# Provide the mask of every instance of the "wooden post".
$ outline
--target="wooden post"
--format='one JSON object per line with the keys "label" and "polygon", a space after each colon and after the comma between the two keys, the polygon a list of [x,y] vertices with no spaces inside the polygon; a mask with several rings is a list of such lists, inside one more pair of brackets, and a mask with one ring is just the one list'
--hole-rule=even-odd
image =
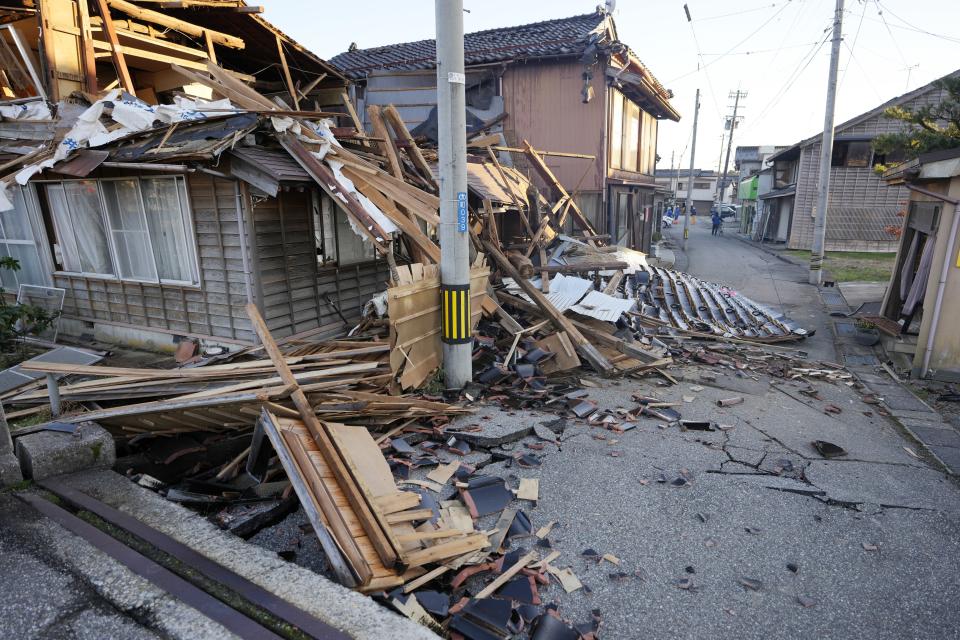
{"label": "wooden post", "polygon": [[403,174],[396,148],[383,118],[380,106],[376,105],[368,105],[366,110],[373,129],[374,136],[383,140],[377,144],[386,158],[390,171],[398,179],[403,179]]}
{"label": "wooden post", "polygon": [[101,17],[104,31],[111,46],[111,54],[122,87],[129,93],[135,96],[135,90],[133,84],[125,59],[122,47],[119,43],[115,28],[111,17],[107,0],[94,0],[97,4],[97,10]]}
{"label": "wooden post", "polygon": [[396,108],[391,104],[383,108],[383,114],[386,118],[398,139],[402,140],[406,146],[407,153],[414,164],[421,173],[423,178],[429,183],[434,191],[438,193],[438,186],[429,165],[424,158],[419,148],[410,133]]}
{"label": "wooden post", "polygon": [[278,53],[288,90],[293,101],[295,110],[299,111],[299,96],[293,81],[283,47],[283,43],[280,35],[275,35]]}
{"label": "wooden post", "polygon": [[96,69],[96,61],[94,53],[92,33],[90,24],[89,9],[86,0],[81,0],[77,3],[79,19],[84,73],[84,90],[94,96],[98,94],[98,85]]}

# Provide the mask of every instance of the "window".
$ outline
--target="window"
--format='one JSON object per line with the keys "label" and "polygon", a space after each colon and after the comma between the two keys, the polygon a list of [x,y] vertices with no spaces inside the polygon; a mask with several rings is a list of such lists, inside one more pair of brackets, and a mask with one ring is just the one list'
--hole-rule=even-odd
{"label": "window", "polygon": [[347,265],[370,261],[376,259],[376,252],[372,244],[363,240],[352,228],[346,214],[325,195],[320,195],[318,204],[314,204],[314,229],[319,266]]}
{"label": "window", "polygon": [[0,256],[14,258],[20,263],[20,271],[14,271],[7,269],[0,270],[3,286],[9,290],[17,290],[20,284],[47,285],[46,271],[42,265],[35,233],[31,220],[26,194],[22,188],[14,186],[12,192],[14,209],[0,213]]}
{"label": "window", "polygon": [[194,239],[187,203],[184,178],[179,177],[67,181],[47,184],[46,193],[58,240],[58,261],[64,270],[83,274],[107,276],[136,281],[199,284],[199,278]]}
{"label": "window", "polygon": [[835,141],[832,153],[831,167],[865,168],[872,166],[870,161],[872,156],[872,150],[870,141]]}
{"label": "window", "polygon": [[693,184],[693,188],[695,189],[708,190],[712,188],[710,182],[704,181],[695,181]]}
{"label": "window", "polygon": [[612,91],[612,106],[610,142],[610,167],[617,169],[622,168],[622,157],[624,128],[623,125],[623,116],[624,98],[618,91]]}
{"label": "window", "polygon": [[637,172],[640,138],[640,124],[641,120],[639,107],[631,101],[626,101],[624,132],[622,169]]}
{"label": "window", "polygon": [[684,190],[686,189],[685,184],[684,182],[678,182],[677,185],[677,190]]}
{"label": "window", "polygon": [[612,89],[611,96],[612,102],[610,128],[610,168],[635,172],[652,173],[655,165],[656,120],[649,114],[641,110],[639,106],[618,91]]}
{"label": "window", "polygon": [[899,164],[905,161],[905,154],[903,150],[895,150],[885,154],[875,152],[873,156],[873,161],[871,162],[871,166],[882,165],[894,165]]}

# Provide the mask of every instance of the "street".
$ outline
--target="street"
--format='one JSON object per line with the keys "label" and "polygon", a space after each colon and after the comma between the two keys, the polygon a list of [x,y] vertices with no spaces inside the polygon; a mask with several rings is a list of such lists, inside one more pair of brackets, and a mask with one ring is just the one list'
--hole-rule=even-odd
{"label": "street", "polygon": [[[956,638],[960,620],[954,601],[960,573],[960,494],[953,480],[911,453],[920,449],[896,425],[841,381],[816,383],[819,399],[798,392],[802,385],[759,373],[735,374],[715,366],[686,367],[680,386],[662,388],[653,376],[642,381],[597,381],[589,396],[605,409],[628,408],[635,392],[678,403],[684,419],[708,419],[730,428],[711,432],[687,431],[650,419],[622,435],[571,421],[558,448],[550,444],[541,470],[509,470],[499,462],[484,467],[484,473],[540,477],[542,499],[530,513],[535,528],[558,520],[549,539],[562,554],[558,567],[570,566],[587,588],[566,595],[556,583],[541,590],[544,602],[558,601],[563,615],[580,622],[598,607],[604,620],[603,638],[725,638]],[[825,327],[827,320],[814,288],[799,282],[802,271],[736,239],[730,231],[717,239],[701,223],[692,228],[688,245],[689,269],[696,275],[730,283],[749,296],[789,311],[793,317]],[[816,358],[828,358],[834,349],[827,330],[798,346]],[[845,458],[825,460],[810,446],[813,440],[829,440],[850,452]],[[620,566],[581,555],[587,548],[620,559]],[[719,409],[715,401],[735,395],[745,397],[743,404]],[[843,413],[828,416],[823,407],[833,403]],[[492,416],[503,421],[520,420],[501,412]],[[666,233],[679,243],[680,227]],[[550,421],[548,414],[522,420]]]}

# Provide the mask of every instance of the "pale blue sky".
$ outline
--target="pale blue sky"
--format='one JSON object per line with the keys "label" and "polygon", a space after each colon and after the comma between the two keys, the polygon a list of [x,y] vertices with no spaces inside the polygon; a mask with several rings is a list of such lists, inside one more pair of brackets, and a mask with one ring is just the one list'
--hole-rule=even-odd
{"label": "pale blue sky", "polygon": [[[694,22],[687,23],[682,0],[619,0],[614,15],[620,38],[632,48],[662,83],[675,92],[674,104],[684,117],[679,123],[661,122],[658,151],[662,167],[669,167],[671,151],[687,165],[695,88],[701,88],[701,113],[696,162],[698,167],[717,168],[724,117],[728,110],[728,93],[739,87],[748,92],[734,144],[791,144],[822,129],[829,47],[828,41],[814,53],[831,25],[835,0],[687,0]],[[960,67],[960,0],[846,0],[836,122],[863,112]],[[324,58],[332,57],[355,42],[362,48],[435,37],[433,0],[340,0],[332,3],[303,0],[261,0],[267,20]],[[597,5],[596,0],[553,0],[547,3],[516,0],[464,0],[466,32],[587,13]],[[698,72],[698,46],[706,67]]]}

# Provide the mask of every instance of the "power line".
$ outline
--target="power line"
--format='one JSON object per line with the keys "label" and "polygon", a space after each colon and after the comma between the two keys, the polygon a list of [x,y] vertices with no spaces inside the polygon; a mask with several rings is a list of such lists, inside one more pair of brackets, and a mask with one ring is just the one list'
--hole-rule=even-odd
{"label": "power line", "polygon": [[737,16],[760,11],[776,7],[778,3],[774,3],[766,5],[744,10],[700,18],[695,21],[702,22]]}
{"label": "power line", "polygon": [[[912,24],[908,22],[892,11],[883,4],[883,10],[907,26],[891,25],[894,27],[913,31],[925,34],[934,37],[960,44],[960,38],[945,35],[932,32]],[[877,2],[879,8],[879,2]]]}
{"label": "power line", "polygon": [[874,0],[874,3],[877,8],[877,12],[881,19],[893,43],[896,50],[900,56],[905,66],[909,67],[910,65],[899,45],[895,36],[894,36],[889,24],[888,24],[878,1]]}
{"label": "power line", "polygon": [[[702,62],[704,62],[703,67],[684,74],[668,81],[667,85],[676,81],[699,72],[699,71],[721,60],[746,42],[765,27],[789,6],[787,2],[769,18],[747,36],[727,50],[727,51],[708,63],[703,61],[702,56],[699,52],[699,44],[697,44],[699,54]],[[692,32],[693,30],[693,20],[688,18]],[[694,38],[696,42],[696,37],[694,32]],[[687,14],[689,17],[689,10]]]}
{"label": "power line", "polygon": [[748,125],[748,129],[762,120],[766,115],[789,91],[797,80],[809,66],[825,43],[832,37],[829,28],[823,38],[806,55],[802,57],[794,71],[789,75],[787,80],[781,88],[761,111],[759,115]]}
{"label": "power line", "polygon": [[724,54],[714,53],[704,53],[701,55],[708,56],[737,55],[753,55],[762,53],[775,52],[786,49],[792,49],[810,46],[818,42],[806,42],[798,44],[767,49],[760,49],[741,52],[736,52]]}

